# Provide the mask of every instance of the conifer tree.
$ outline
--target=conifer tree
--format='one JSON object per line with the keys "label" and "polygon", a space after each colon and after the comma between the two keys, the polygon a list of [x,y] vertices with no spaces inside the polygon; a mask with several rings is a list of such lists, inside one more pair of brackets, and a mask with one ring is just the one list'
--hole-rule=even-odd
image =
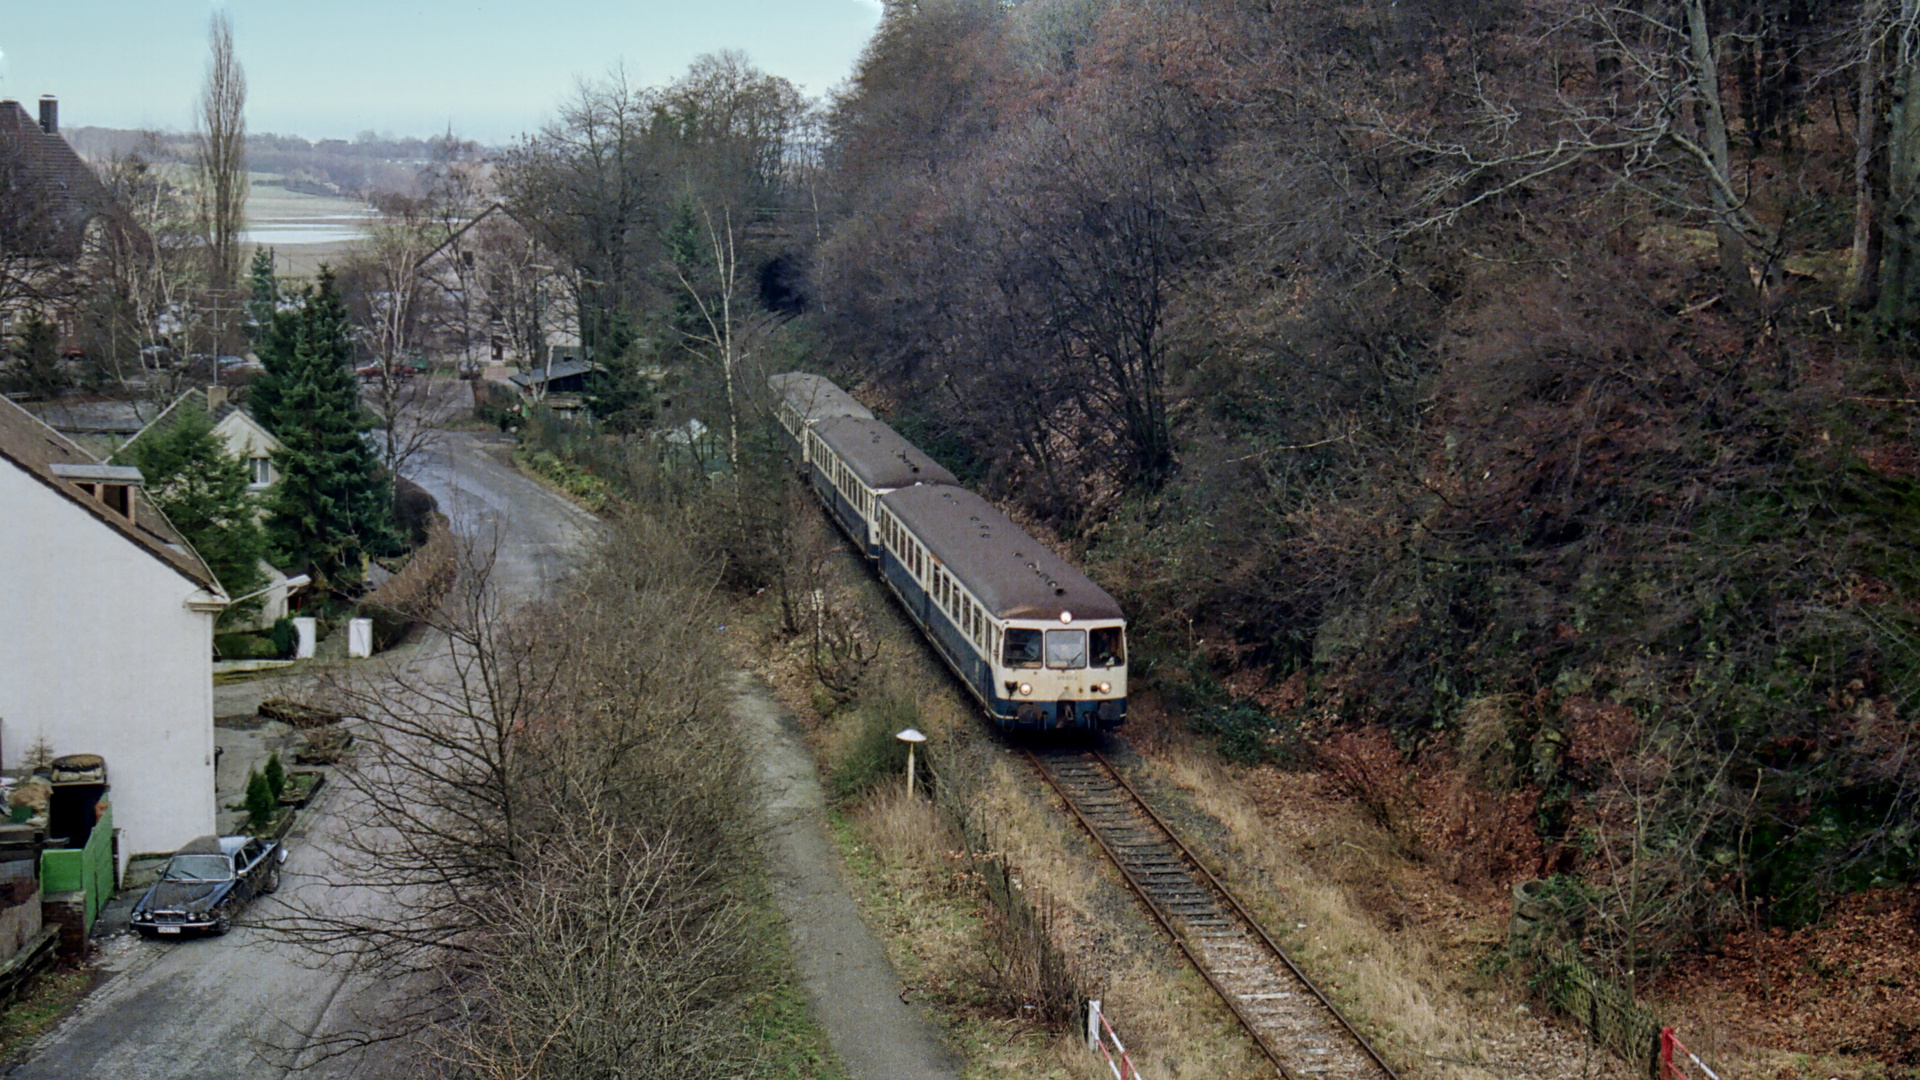
{"label": "conifer tree", "polygon": [[247,303],[247,320],[246,331],[248,339],[258,350],[271,329],[281,295],[275,269],[275,253],[273,248],[256,248],[249,272],[250,297]]}
{"label": "conifer tree", "polygon": [[69,382],[59,365],[56,328],[35,309],[26,316],[17,335],[16,350],[19,373],[17,380],[23,388],[41,397],[50,397],[67,388]]}
{"label": "conifer tree", "polygon": [[[171,426],[140,438],[115,457],[140,469],[148,497],[199,554],[230,597],[246,595],[265,583],[258,564],[267,550],[257,502],[250,493],[248,467],[228,452],[207,411],[190,400],[177,408],[181,415]],[[223,612],[223,622],[259,606],[260,600]]]}
{"label": "conifer tree", "polygon": [[272,326],[270,351],[275,355],[266,375],[273,390],[267,421],[284,446],[273,458],[279,479],[270,497],[270,539],[287,564],[319,572],[336,588],[352,588],[360,582],[362,555],[393,550],[391,479],[381,466],[374,446],[364,436],[373,426],[360,401],[347,314],[331,271],[323,267],[317,288],[304,293],[298,311],[277,315]]}

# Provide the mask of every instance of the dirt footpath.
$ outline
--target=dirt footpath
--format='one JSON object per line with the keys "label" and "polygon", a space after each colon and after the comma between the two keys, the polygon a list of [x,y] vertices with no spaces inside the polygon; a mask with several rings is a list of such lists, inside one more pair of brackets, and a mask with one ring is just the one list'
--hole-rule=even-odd
{"label": "dirt footpath", "polygon": [[735,712],[749,738],[766,796],[774,896],[788,925],[790,939],[809,1004],[853,1080],[959,1080],[962,1062],[941,1043],[932,1024],[915,1008],[901,1001],[903,986],[890,965],[880,939],[865,926],[841,872],[840,860],[827,830],[824,795],[810,755],[791,716],[781,709],[769,687],[757,675],[737,675]]}

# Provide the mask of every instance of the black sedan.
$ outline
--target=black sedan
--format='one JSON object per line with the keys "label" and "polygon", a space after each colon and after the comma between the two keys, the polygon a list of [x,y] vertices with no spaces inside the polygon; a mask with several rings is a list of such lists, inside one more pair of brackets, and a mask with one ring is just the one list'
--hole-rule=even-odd
{"label": "black sedan", "polygon": [[242,836],[207,836],[194,840],[174,854],[155,882],[135,906],[130,923],[144,936],[178,935],[188,931],[208,931],[221,935],[231,930],[238,910],[259,894],[274,892],[279,887],[281,865],[286,859],[286,848],[276,841]]}

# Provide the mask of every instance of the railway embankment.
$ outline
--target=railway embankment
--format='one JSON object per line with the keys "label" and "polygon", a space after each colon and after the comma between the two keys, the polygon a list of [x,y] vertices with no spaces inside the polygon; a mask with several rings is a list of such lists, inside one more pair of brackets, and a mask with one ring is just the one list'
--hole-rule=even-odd
{"label": "railway embankment", "polygon": [[[968,1059],[968,1076],[1103,1076],[1075,1024],[1048,1023],[1040,970],[1053,962],[1085,996],[1099,998],[1149,1074],[1189,1078],[1275,1075],[1274,1067],[1012,741],[991,733],[867,570],[845,550],[824,561],[820,609],[845,621],[822,635],[785,629],[771,603],[746,619],[743,660],[761,668],[796,719],[831,797],[836,840],[868,923],[880,931],[911,999],[925,1004]],[[1393,839],[1313,772],[1226,766],[1149,701],[1123,737],[1106,745],[1116,767],[1403,1077],[1626,1077],[1629,1069],[1533,1011],[1523,986],[1496,968],[1506,911],[1394,848]],[[985,842],[965,834],[931,791],[908,800],[889,733],[907,725],[927,732],[935,784],[961,784],[974,821],[985,822]],[[984,885],[995,859],[1041,917],[1053,960],[1031,947],[1023,957]],[[821,655],[822,637],[839,644]]]}

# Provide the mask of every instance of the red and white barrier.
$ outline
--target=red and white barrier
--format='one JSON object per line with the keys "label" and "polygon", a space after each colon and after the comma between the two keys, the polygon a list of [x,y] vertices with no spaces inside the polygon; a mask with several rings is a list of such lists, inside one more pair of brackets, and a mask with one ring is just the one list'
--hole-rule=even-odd
{"label": "red and white barrier", "polygon": [[1693,1080],[1684,1064],[1675,1064],[1675,1051],[1685,1055],[1709,1080],[1720,1080],[1719,1076],[1703,1062],[1677,1038],[1671,1027],[1661,1029],[1659,1057],[1660,1063],[1660,1080]]}
{"label": "red and white barrier", "polygon": [[[1142,1076],[1132,1064],[1125,1048],[1104,1015],[1098,1000],[1088,1002],[1088,1045],[1105,1059],[1116,1080],[1142,1080]],[[1106,1045],[1109,1040],[1112,1045],[1111,1053]]]}

